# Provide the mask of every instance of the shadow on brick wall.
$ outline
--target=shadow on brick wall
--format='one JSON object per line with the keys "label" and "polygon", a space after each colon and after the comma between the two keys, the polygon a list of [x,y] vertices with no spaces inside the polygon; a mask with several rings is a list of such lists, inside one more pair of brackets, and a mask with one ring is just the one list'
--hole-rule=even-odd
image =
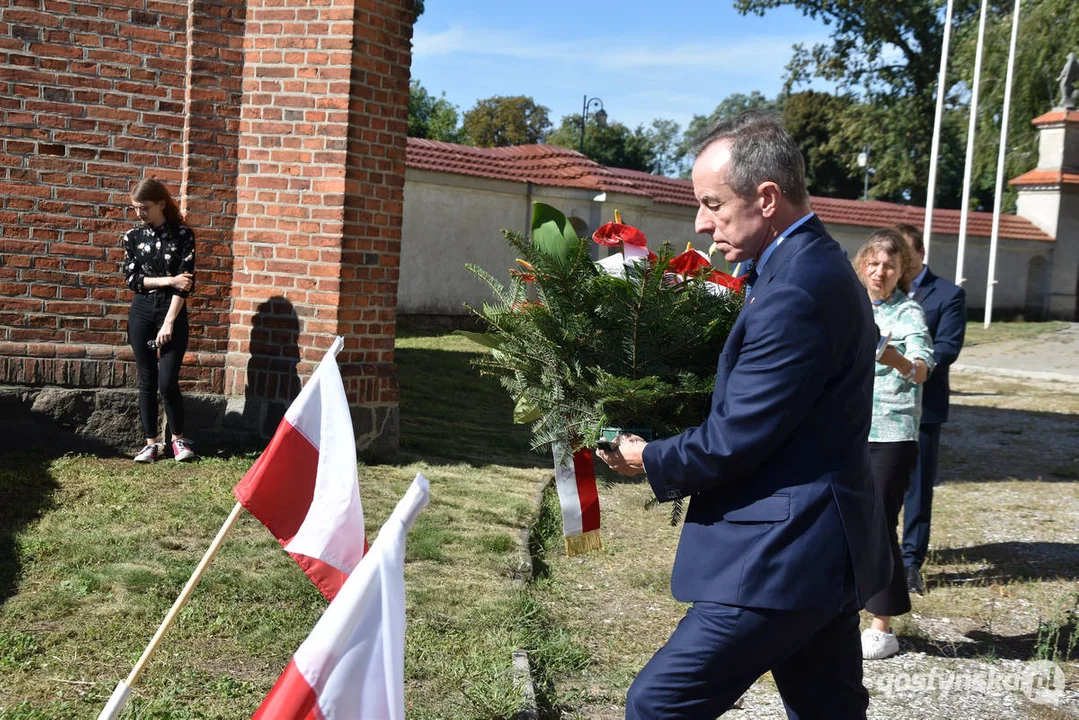
{"label": "shadow on brick wall", "polygon": [[244,414],[245,424],[264,438],[272,436],[291,401],[299,394],[302,384],[297,368],[300,358],[299,340],[300,330],[299,318],[291,302],[279,295],[261,303],[253,317],[250,345],[250,358],[247,366]]}

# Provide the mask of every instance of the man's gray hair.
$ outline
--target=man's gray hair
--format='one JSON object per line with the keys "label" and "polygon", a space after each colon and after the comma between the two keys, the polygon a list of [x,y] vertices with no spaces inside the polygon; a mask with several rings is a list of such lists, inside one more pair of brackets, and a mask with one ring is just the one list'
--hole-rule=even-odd
{"label": "man's gray hair", "polygon": [[767,180],[776,183],[788,201],[798,205],[807,202],[809,197],[805,182],[805,165],[800,149],[786,130],[777,114],[759,111],[745,111],[732,120],[717,121],[696,139],[694,145],[698,155],[715,142],[729,140],[731,148],[731,156],[727,168],[727,182],[735,193],[744,198],[754,196],[759,185]]}

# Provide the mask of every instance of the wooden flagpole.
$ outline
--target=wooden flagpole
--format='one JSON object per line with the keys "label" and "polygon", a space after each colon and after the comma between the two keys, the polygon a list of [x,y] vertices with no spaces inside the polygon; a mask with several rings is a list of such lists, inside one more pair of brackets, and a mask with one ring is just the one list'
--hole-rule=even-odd
{"label": "wooden flagpole", "polygon": [[196,587],[202,575],[215,556],[243,510],[243,506],[237,502],[178,597],[175,601],[143,653],[126,679],[118,684],[107,704],[98,717],[98,720],[113,720],[125,704],[131,689],[155,650]]}

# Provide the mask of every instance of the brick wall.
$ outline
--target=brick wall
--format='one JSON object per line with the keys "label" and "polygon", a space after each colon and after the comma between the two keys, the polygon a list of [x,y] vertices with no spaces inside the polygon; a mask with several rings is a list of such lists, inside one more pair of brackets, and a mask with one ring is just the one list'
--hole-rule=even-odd
{"label": "brick wall", "polygon": [[264,433],[337,333],[346,336],[341,362],[360,433],[370,442],[396,444],[396,385],[392,355],[403,189],[411,17],[411,0],[113,0],[109,2],[10,0],[0,11],[0,385],[133,388],[136,372],[126,340],[126,314],[131,295],[122,281],[120,236],[133,224],[127,195],[138,180],[150,175],[164,180],[180,202],[197,237],[198,292],[189,300],[193,337],[182,376],[184,390],[270,402],[253,418]]}
{"label": "brick wall", "polygon": [[266,427],[275,424],[283,401],[294,392],[297,377],[310,373],[337,334],[345,337],[345,347],[339,358],[358,434],[371,441],[396,433],[397,386],[393,368],[394,313],[403,197],[411,14],[403,5],[369,0],[318,6],[275,0],[252,0],[248,4],[243,110],[241,132],[233,310],[229,339],[227,390],[232,394],[254,389],[272,403],[256,420]]}
{"label": "brick wall", "polygon": [[190,304],[195,333],[184,375],[187,388],[209,392],[223,391],[223,366],[231,267],[229,240],[232,209],[227,202],[203,200],[229,188],[235,171],[236,129],[194,130],[209,117],[218,126],[237,116],[239,51],[242,36],[229,36],[243,26],[227,18],[243,3],[195,1],[194,22],[189,23],[189,2],[98,3],[15,0],[0,11],[0,247],[0,382],[88,387],[132,386],[135,368],[126,341],[126,313],[130,298],[120,270],[123,253],[119,238],[134,221],[127,208],[133,184],[147,175],[162,178],[190,212],[199,241],[200,291]]}

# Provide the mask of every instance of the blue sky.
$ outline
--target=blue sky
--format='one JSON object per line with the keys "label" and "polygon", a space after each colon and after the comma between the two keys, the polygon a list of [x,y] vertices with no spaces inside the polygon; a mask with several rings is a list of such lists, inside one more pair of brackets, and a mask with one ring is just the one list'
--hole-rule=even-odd
{"label": "blue sky", "polygon": [[785,68],[796,41],[810,45],[826,40],[829,28],[789,8],[769,10],[764,17],[737,14],[730,0],[646,2],[638,0],[548,0],[540,4],[513,0],[426,0],[426,8],[414,27],[412,76],[436,97],[442,93],[464,113],[479,99],[497,95],[528,95],[549,108],[552,124],[557,127],[563,115],[580,113],[584,96],[601,98],[610,119],[634,127],[662,117],[675,120],[684,129],[693,115],[708,115],[725,96],[757,90],[771,98],[781,89]]}

